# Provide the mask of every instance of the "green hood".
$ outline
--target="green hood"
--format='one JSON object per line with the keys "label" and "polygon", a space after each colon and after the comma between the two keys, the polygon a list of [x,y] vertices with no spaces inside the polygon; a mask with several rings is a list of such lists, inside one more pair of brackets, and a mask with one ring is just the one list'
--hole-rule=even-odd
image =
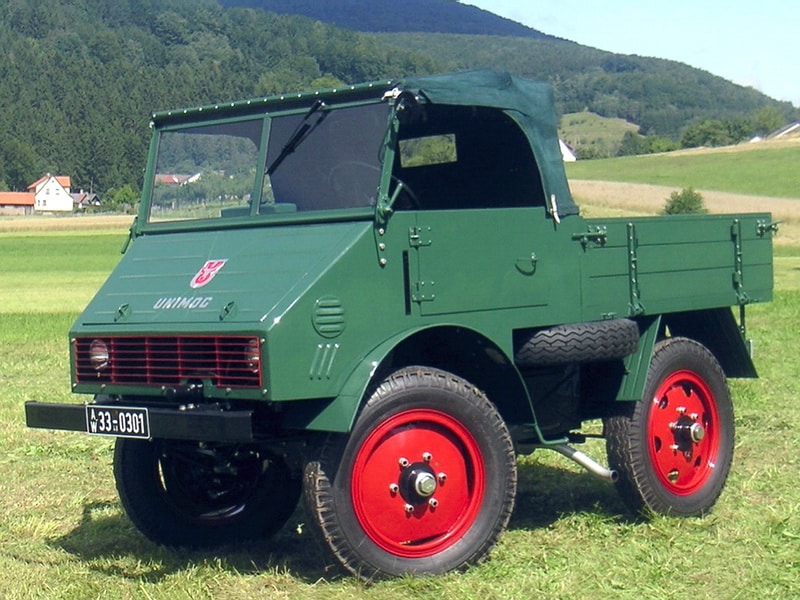
{"label": "green hood", "polygon": [[371,222],[344,223],[160,234],[140,236],[85,310],[76,326],[91,326],[202,323],[210,324],[237,323],[255,325],[272,322],[288,310],[302,295],[363,233],[371,230]]}

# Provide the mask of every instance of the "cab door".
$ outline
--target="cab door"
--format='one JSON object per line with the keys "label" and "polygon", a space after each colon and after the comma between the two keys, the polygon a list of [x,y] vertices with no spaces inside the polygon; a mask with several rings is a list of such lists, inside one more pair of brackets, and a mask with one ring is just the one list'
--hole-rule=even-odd
{"label": "cab door", "polygon": [[558,254],[574,250],[574,244],[561,248],[551,220],[546,217],[542,208],[517,208],[430,211],[417,213],[417,226],[409,230],[411,272],[410,289],[411,301],[418,306],[420,315],[436,315],[527,308],[540,309],[532,312],[561,312],[569,302],[559,302],[565,295],[579,294],[579,275],[566,266],[578,261],[559,261]]}

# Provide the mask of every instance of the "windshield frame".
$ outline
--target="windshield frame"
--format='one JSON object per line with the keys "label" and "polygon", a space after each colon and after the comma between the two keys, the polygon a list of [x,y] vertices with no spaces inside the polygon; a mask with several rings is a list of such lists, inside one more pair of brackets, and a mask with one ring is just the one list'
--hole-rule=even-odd
{"label": "windshield frame", "polygon": [[[358,101],[324,102],[320,107],[312,96],[305,105],[295,105],[284,110],[252,110],[239,114],[203,119],[197,117],[163,124],[150,123],[153,130],[150,144],[141,201],[135,226],[136,233],[146,233],[270,226],[277,225],[374,219],[377,211],[385,204],[386,192],[384,188],[385,172],[391,169],[391,162],[386,163],[386,145],[389,138],[394,116],[392,103],[378,95]],[[334,111],[371,105],[384,105],[386,109],[386,124],[376,140],[380,145],[376,195],[374,206],[287,212],[259,213],[259,206],[266,173],[272,124],[276,119],[301,115],[311,116],[309,121],[313,129],[317,117],[324,111],[325,116]],[[244,122],[261,122],[261,135],[248,212],[239,216],[231,216],[212,218],[180,219],[160,221],[151,219],[160,146],[162,135],[167,133]]]}

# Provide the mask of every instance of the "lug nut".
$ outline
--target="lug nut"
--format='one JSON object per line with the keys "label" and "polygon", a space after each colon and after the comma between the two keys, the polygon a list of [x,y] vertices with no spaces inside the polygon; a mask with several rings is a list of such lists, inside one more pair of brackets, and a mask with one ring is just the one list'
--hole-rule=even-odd
{"label": "lug nut", "polygon": [[428,502],[429,506],[433,509],[437,508],[439,503],[437,499],[435,498],[430,498]]}
{"label": "lug nut", "polygon": [[391,494],[397,494],[399,491],[399,486],[395,483],[393,483],[389,485],[389,490]]}
{"label": "lug nut", "polygon": [[404,509],[407,514],[410,514],[414,512],[414,506],[410,504],[405,504]]}
{"label": "lug nut", "polygon": [[406,468],[411,463],[405,457],[401,457],[398,462],[399,462],[399,464],[402,468]]}
{"label": "lug nut", "polygon": [[441,471],[438,475],[438,480],[440,484],[444,484],[447,478],[447,477],[446,473],[442,472]]}
{"label": "lug nut", "polygon": [[428,452],[424,452],[422,455],[422,457],[425,462],[430,462],[432,459],[432,454]]}

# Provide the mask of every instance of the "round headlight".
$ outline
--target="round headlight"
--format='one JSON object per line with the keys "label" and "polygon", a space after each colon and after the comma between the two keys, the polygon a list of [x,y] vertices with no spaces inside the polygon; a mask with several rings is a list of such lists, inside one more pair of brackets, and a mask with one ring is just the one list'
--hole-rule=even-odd
{"label": "round headlight", "polygon": [[245,350],[245,362],[247,370],[253,373],[258,373],[260,369],[260,362],[261,358],[260,351],[260,345],[257,339],[250,339],[247,344]]}
{"label": "round headlight", "polygon": [[110,358],[108,347],[105,341],[98,339],[94,339],[91,343],[89,349],[89,360],[91,365],[96,371],[100,371],[104,369],[108,366]]}

